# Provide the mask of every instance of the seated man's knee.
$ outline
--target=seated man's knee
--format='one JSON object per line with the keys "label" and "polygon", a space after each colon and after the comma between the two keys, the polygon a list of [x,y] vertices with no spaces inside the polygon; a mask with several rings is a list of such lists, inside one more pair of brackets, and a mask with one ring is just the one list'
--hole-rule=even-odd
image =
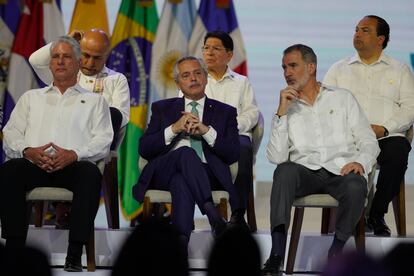
{"label": "seated man's knee", "polygon": [[367,194],[367,183],[364,177],[352,173],[348,175],[347,174],[346,192],[349,196],[351,198],[365,198]]}
{"label": "seated man's knee", "polygon": [[298,171],[299,165],[298,164],[293,162],[288,161],[277,165],[277,168],[275,169],[273,179],[274,179],[280,175],[283,174],[284,176],[287,175],[295,175]]}
{"label": "seated man's knee", "polygon": [[172,151],[179,156],[181,161],[188,162],[196,162],[197,160],[201,162],[201,160],[198,156],[195,150],[189,147],[185,146],[184,146]]}

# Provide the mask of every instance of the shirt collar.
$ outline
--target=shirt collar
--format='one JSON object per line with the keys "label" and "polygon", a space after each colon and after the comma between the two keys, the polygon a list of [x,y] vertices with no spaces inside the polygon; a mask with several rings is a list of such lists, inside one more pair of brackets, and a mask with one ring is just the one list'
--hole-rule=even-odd
{"label": "shirt collar", "polygon": [[[60,91],[53,85],[53,81],[51,84],[43,88],[42,87],[41,93],[58,92]],[[70,87],[69,87],[65,93],[73,91],[73,92],[84,93],[85,91],[77,82],[74,86]]]}
{"label": "shirt collar", "polygon": [[[235,76],[235,72],[230,69],[228,65],[227,68],[224,74],[221,79],[217,80],[218,82],[221,81],[225,79],[229,79],[233,80]],[[208,74],[208,78],[215,79],[209,74]]]}
{"label": "shirt collar", "polygon": [[94,79],[102,77],[107,77],[105,76],[109,75],[109,70],[105,65],[103,68],[98,74],[90,76],[86,75],[80,70],[79,71],[78,76],[81,76],[88,79]]}
{"label": "shirt collar", "polygon": [[[370,65],[378,64],[376,63],[381,63],[390,64],[390,58],[382,52],[380,56],[377,61]],[[359,54],[357,52],[355,55],[350,58],[348,64],[359,63],[361,64],[365,64],[360,58]]]}
{"label": "shirt collar", "polygon": [[[204,97],[196,101],[200,106],[203,110],[204,107],[204,103],[205,104],[206,97],[204,95]],[[185,97],[184,98],[185,102],[185,106],[189,105],[189,104],[194,101],[190,99],[189,99]]]}

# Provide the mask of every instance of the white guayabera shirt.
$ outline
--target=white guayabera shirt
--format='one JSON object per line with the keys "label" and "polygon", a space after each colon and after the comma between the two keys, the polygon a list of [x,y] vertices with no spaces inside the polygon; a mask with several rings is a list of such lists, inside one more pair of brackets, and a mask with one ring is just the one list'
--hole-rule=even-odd
{"label": "white guayabera shirt", "polygon": [[51,85],[45,88],[30,90],[22,95],[16,105],[7,124],[3,129],[4,137],[4,143],[3,147],[6,153],[9,158],[21,158],[23,150],[28,147],[39,147],[51,142],[63,148],[75,151],[79,160],[97,161],[103,158],[108,154],[113,135],[109,108],[105,100],[102,96],[92,93],[82,88],[78,84],[67,89],[63,95],[56,87]]}
{"label": "white guayabera shirt", "polygon": [[286,115],[279,118],[276,114],[272,121],[271,133],[266,153],[267,157],[271,163],[278,164],[288,161],[295,162],[313,170],[324,168],[338,176],[342,168],[350,162],[358,162],[363,166],[366,178],[371,169],[376,162],[376,158],[380,151],[376,138],[364,113],[351,93],[346,90],[322,85],[317,98],[312,106],[301,100],[297,100],[290,106]]}
{"label": "white guayabera shirt", "polygon": [[352,92],[365,112],[370,123],[384,126],[389,132],[389,136],[405,136],[405,131],[410,128],[414,121],[414,77],[409,67],[405,64],[384,54],[381,55],[377,61],[369,65],[363,63],[357,54],[337,62],[330,68],[325,77],[323,83],[326,84],[347,89]]}

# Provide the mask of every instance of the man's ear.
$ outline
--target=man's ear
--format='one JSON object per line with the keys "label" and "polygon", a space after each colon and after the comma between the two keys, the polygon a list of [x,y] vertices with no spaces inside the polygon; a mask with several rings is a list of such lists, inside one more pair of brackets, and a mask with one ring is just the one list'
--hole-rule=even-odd
{"label": "man's ear", "polygon": [[382,46],[385,40],[385,36],[384,35],[380,35],[379,37],[378,35],[378,42],[379,46],[381,46],[382,49]]}
{"label": "man's ear", "polygon": [[316,76],[316,64],[314,63],[309,63],[308,66],[308,70],[311,75],[315,74]]}

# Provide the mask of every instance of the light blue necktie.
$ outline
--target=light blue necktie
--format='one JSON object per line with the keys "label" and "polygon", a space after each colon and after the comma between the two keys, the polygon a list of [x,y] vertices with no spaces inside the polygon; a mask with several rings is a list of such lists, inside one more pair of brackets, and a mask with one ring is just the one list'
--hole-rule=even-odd
{"label": "light blue necktie", "polygon": [[[191,146],[196,152],[198,156],[202,159],[202,151],[203,153],[202,146],[201,137],[197,137],[192,135],[190,135],[190,142]],[[198,103],[194,101],[193,101],[189,104],[192,106],[191,113],[197,116],[198,118],[199,114],[197,108]]]}

